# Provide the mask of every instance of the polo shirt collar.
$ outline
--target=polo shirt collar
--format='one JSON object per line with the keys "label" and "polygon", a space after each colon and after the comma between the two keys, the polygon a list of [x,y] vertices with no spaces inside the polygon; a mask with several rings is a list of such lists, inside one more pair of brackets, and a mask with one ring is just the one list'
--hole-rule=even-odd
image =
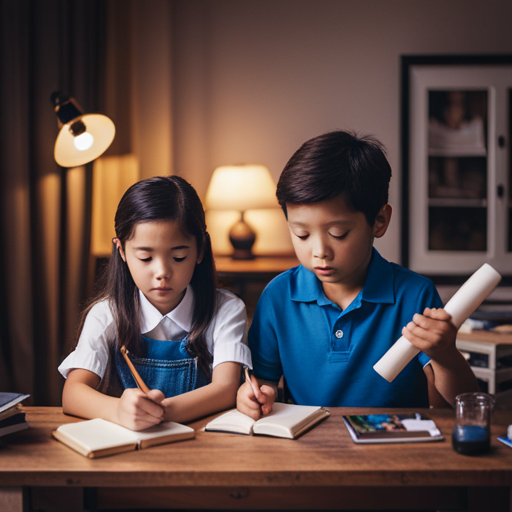
{"label": "polo shirt collar", "polygon": [[291,280],[291,290],[290,288],[291,300],[299,302],[317,302],[320,306],[329,304],[333,304],[326,296],[323,290],[321,282],[314,274],[302,265],[300,265],[297,269]]}
{"label": "polo shirt collar", "polygon": [[366,281],[362,291],[362,300],[369,302],[380,303],[386,303],[393,304],[395,301],[394,286],[394,274],[392,266],[390,262],[383,258],[377,250],[373,247],[372,252],[372,257],[368,269]]}
{"label": "polo shirt collar", "polygon": [[[391,264],[381,256],[375,248],[373,248],[366,281],[361,293],[361,300],[377,303],[394,303],[394,274]],[[291,280],[290,293],[291,300],[299,302],[316,302],[321,306],[333,303],[325,296],[320,280],[310,271],[301,265],[296,270]]]}
{"label": "polo shirt collar", "polygon": [[139,294],[141,309],[141,329],[142,333],[150,332],[166,317],[169,319],[184,331],[189,332],[191,327],[194,304],[194,295],[190,284],[186,289],[185,294],[178,306],[164,316],[154,307],[139,289]]}

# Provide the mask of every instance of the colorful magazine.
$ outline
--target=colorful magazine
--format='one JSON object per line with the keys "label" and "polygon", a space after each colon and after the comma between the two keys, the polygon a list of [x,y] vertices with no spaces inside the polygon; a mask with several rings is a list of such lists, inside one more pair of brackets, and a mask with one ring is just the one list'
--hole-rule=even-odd
{"label": "colorful magazine", "polygon": [[352,438],[355,443],[387,443],[441,441],[445,440],[434,421],[425,416],[418,413],[409,413],[407,414],[389,414],[357,415],[343,416],[344,421]]}

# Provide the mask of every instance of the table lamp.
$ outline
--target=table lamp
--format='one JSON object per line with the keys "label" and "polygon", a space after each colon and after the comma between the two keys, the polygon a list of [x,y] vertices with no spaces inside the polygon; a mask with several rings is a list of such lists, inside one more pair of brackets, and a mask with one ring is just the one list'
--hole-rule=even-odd
{"label": "table lamp", "polygon": [[230,229],[229,238],[234,250],[232,257],[236,259],[253,259],[252,247],[256,238],[255,231],[244,221],[244,213],[249,210],[277,208],[278,204],[275,194],[276,186],[267,167],[260,165],[230,165],[216,168],[213,174],[207,191],[205,203],[207,210],[235,210],[240,212],[240,218]]}
{"label": "table lamp", "polygon": [[94,160],[105,152],[111,144],[115,135],[115,125],[107,116],[100,114],[83,114],[77,102],[66,94],[56,90],[51,96],[51,100],[55,107],[55,111],[57,116],[60,130],[57,137],[54,150],[54,158],[61,167],[78,167]]}

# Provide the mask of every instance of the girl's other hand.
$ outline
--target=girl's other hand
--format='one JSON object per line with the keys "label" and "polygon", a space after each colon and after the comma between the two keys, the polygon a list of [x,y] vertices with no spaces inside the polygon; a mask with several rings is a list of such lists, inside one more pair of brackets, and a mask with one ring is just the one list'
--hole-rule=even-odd
{"label": "girl's other hand", "polygon": [[118,402],[117,416],[119,424],[134,431],[140,431],[158,424],[162,421],[165,410],[165,408],[161,403],[165,396],[160,390],[155,389],[146,394],[137,388],[129,388],[124,391]]}
{"label": "girl's other hand", "polygon": [[237,408],[239,411],[257,421],[262,415],[268,414],[271,410],[276,397],[276,393],[273,387],[265,384],[260,387],[257,379],[253,376],[251,376],[251,383],[245,382],[239,389],[237,395]]}

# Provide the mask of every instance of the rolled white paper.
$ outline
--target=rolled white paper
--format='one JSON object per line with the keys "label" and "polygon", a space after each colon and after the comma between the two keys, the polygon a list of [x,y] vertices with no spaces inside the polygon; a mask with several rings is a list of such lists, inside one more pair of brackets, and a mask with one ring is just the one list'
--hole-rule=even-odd
{"label": "rolled white paper", "polygon": [[[466,319],[470,316],[495,288],[501,280],[501,276],[493,267],[488,264],[484,264],[467,280],[448,302],[444,308],[451,316],[452,323],[458,328],[463,324]],[[384,355],[373,367],[375,371],[388,381],[392,382],[403,369],[420,351],[415,348],[403,335]]]}

